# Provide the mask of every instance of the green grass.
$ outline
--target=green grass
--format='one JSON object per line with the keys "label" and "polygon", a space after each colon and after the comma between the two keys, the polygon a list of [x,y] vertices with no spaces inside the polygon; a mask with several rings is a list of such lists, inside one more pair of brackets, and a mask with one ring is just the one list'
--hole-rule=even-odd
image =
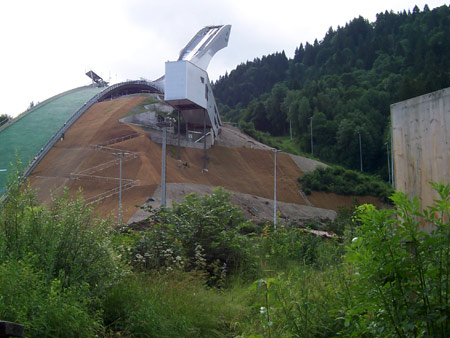
{"label": "green grass", "polygon": [[[84,87],[79,89],[58,97],[26,114],[21,118],[0,132],[0,169],[7,169],[9,172],[12,163],[16,163],[16,154],[26,166],[46,143],[73,114],[87,101],[102,89],[89,87]],[[7,179],[7,174],[0,172],[0,189],[5,187]]]}

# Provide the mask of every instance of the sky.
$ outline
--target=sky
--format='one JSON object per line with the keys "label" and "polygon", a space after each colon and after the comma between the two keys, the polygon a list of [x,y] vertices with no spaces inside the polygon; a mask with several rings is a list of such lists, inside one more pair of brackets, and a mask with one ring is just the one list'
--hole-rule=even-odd
{"label": "sky", "polygon": [[209,78],[214,81],[240,64],[268,54],[284,51],[289,58],[293,57],[295,49],[302,43],[320,41],[330,27],[337,29],[360,15],[371,22],[376,21],[376,14],[387,10],[396,12],[412,10],[416,4],[421,11],[427,3],[430,9],[450,3],[442,0],[380,0],[374,1],[352,0],[319,0],[313,1],[287,0],[116,0],[16,0],[0,2],[0,114],[16,116],[27,109],[31,102],[37,103],[69,89],[89,84],[90,80],[85,74],[88,70],[92,70],[111,83],[142,78],[154,80],[164,74],[164,62],[177,60],[180,51],[203,26],[228,24],[232,25],[228,47],[218,52],[212,59],[208,69]]}

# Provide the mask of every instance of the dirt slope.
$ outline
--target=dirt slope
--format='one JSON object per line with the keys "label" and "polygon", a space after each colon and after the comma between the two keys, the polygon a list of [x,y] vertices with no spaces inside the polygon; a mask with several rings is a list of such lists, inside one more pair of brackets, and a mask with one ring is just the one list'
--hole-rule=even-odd
{"label": "dirt slope", "polygon": [[[129,152],[136,152],[136,157],[123,162],[123,179],[133,181],[136,186],[122,192],[123,212],[123,220],[128,220],[137,210],[136,205],[143,205],[149,197],[153,196],[161,180],[161,146],[152,142],[147,134],[138,127],[118,122],[130,109],[140,103],[146,97],[127,97],[99,103],[87,111],[64,135],[64,140],[57,143],[35,169],[30,177],[31,186],[39,189],[38,198],[45,203],[50,202],[50,190],[55,189],[60,190],[66,185],[73,194],[81,188],[86,199],[92,198],[118,186],[119,168],[118,161],[107,166],[102,170],[90,171],[90,175],[95,176],[88,179],[73,179],[71,175],[113,160],[113,154],[117,149]],[[167,183],[189,183],[194,185],[219,186],[239,193],[273,199],[273,153],[269,149],[257,149],[253,144],[249,147],[228,147],[217,145],[208,150],[208,171],[203,173],[203,150],[186,148],[181,150],[181,160],[189,166],[184,166],[176,160],[176,147],[168,147],[167,170]],[[296,178],[304,173],[289,154],[279,153],[277,160],[277,197],[278,201],[299,205],[310,205],[299,193],[300,187]],[[351,205],[352,199],[332,194],[314,193],[307,198],[313,207],[337,210],[340,205]],[[96,204],[96,210],[102,215],[117,214],[119,196],[115,194]],[[139,136],[123,141],[118,140],[107,146],[114,149],[96,150],[89,146],[103,143],[117,138],[135,133]],[[374,199],[362,199],[362,201],[377,201]]]}

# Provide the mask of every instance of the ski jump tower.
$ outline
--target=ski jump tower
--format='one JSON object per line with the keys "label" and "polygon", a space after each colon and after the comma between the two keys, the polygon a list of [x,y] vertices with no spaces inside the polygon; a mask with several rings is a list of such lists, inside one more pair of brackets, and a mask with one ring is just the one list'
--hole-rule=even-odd
{"label": "ski jump tower", "polygon": [[208,26],[200,30],[181,51],[177,61],[170,62],[166,62],[165,66],[164,89],[165,101],[181,113],[186,124],[187,133],[189,138],[188,128],[199,131],[203,127],[203,138],[206,142],[207,128],[210,129],[212,140],[219,134],[220,127],[222,124],[211,88],[211,84],[206,70],[210,61],[216,52],[227,47],[231,29],[231,25],[223,25],[221,26]]}

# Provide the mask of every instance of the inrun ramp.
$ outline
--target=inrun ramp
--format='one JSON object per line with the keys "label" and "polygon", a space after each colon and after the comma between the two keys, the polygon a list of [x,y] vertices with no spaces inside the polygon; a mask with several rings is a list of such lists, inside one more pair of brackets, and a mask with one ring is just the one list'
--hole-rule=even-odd
{"label": "inrun ramp", "polygon": [[[75,112],[94,96],[105,88],[100,88],[88,86],[74,89],[55,96],[38,105],[30,111],[11,123],[12,124],[0,131],[0,169],[7,169],[6,172],[0,170],[0,189],[4,189],[7,181],[8,174],[10,171],[11,163],[15,164],[16,160],[16,154],[22,161],[24,168],[47,142],[64,124]],[[0,196],[4,193],[0,190]]]}

